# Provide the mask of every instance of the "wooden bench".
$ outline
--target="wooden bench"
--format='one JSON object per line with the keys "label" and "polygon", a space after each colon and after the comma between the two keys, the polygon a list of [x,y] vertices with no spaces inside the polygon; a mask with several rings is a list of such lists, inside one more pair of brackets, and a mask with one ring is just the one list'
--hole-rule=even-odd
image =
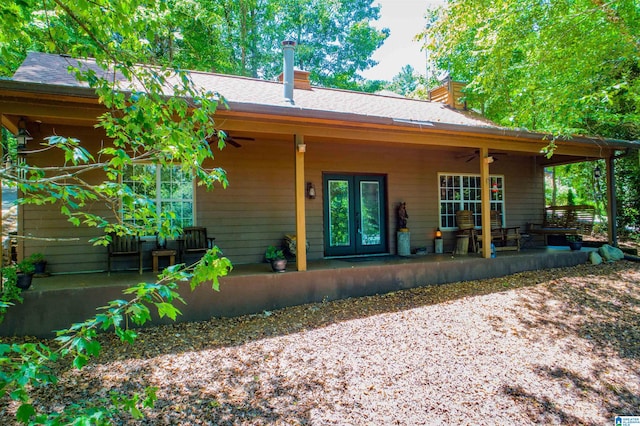
{"label": "wooden bench", "polygon": [[595,210],[593,206],[585,205],[568,205],[566,206],[549,206],[545,208],[543,224],[530,224],[528,232],[532,234],[544,235],[545,245],[548,245],[548,235],[588,235],[592,232],[595,215]]}

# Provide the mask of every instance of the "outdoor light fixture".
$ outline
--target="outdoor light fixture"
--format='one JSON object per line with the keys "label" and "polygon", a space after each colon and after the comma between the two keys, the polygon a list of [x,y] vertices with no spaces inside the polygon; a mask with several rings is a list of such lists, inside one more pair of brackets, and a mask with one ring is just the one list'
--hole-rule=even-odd
{"label": "outdoor light fixture", "polygon": [[18,132],[16,136],[17,144],[18,151],[22,151],[26,149],[28,141],[33,139],[26,128],[27,123],[23,116],[18,122]]}
{"label": "outdoor light fixture", "polygon": [[306,144],[298,144],[297,146],[298,152],[303,153],[307,152],[306,151]]}
{"label": "outdoor light fixture", "polygon": [[435,233],[435,238],[440,239],[442,238],[442,233],[440,229],[438,228],[440,227],[438,227]]}
{"label": "outdoor light fixture", "polygon": [[596,179],[600,179],[602,176],[602,171],[600,167],[598,166],[597,165],[593,172],[594,178]]}
{"label": "outdoor light fixture", "polygon": [[316,197],[316,192],[314,184],[311,182],[307,182],[306,187],[307,197],[310,199],[315,199]]}
{"label": "outdoor light fixture", "polygon": [[494,162],[495,160],[493,156],[489,156],[484,158],[485,163],[490,164]]}

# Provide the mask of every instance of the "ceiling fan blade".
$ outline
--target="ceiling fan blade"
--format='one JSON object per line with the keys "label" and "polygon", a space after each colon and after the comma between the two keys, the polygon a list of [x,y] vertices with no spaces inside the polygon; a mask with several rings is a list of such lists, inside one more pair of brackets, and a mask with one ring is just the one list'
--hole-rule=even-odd
{"label": "ceiling fan blade", "polygon": [[[233,137],[227,133],[225,131],[224,133],[225,137],[224,138],[224,143],[232,146],[236,148],[241,148],[242,146],[241,144],[236,141],[237,140],[254,140],[254,138],[246,137]],[[207,142],[211,145],[214,141],[219,143],[220,139],[217,135],[212,135],[211,137],[207,139]]]}
{"label": "ceiling fan blade", "polygon": [[[471,154],[464,154],[458,155],[454,158],[459,159],[461,159],[466,158],[465,162],[470,162],[480,156],[480,150],[476,150]],[[493,157],[495,162],[496,159],[497,161],[497,156],[506,156],[509,154],[505,152],[489,152],[489,157]]]}
{"label": "ceiling fan blade", "polygon": [[227,143],[237,148],[240,148],[242,145],[235,141],[234,138],[228,137],[225,139],[225,143]]}
{"label": "ceiling fan blade", "polygon": [[455,156],[455,159],[463,159],[471,157],[475,156],[472,154],[465,153],[467,154],[460,154]]}

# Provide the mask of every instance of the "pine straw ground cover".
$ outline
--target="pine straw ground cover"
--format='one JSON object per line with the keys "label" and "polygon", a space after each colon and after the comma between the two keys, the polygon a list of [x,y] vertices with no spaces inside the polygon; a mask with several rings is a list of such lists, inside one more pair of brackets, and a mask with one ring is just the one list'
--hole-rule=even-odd
{"label": "pine straw ground cover", "polygon": [[[108,335],[103,337],[104,355],[81,371],[65,370],[57,387],[38,391],[36,404],[55,410],[80,398],[99,402],[113,390],[124,393],[151,385],[159,387],[156,407],[146,411],[147,419],[137,423],[126,417],[115,419],[118,424],[205,424],[228,425],[299,424],[326,425],[513,424],[613,424],[614,415],[640,415],[640,264],[623,261],[613,264],[528,272],[501,278],[414,289],[385,295],[294,307],[253,316],[144,329],[136,346],[124,346]],[[0,424],[9,424],[13,405],[1,405]]]}

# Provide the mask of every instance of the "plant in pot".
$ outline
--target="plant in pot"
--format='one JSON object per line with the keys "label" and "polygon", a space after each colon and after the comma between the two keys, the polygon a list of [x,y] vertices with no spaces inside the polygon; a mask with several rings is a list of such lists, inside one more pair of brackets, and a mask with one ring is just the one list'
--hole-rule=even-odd
{"label": "plant in pot", "polygon": [[34,273],[39,276],[47,276],[46,269],[47,262],[44,258],[44,254],[36,252],[31,254],[28,259],[33,264],[35,269]]}
{"label": "plant in pot", "polygon": [[287,260],[284,254],[283,250],[279,249],[274,246],[269,246],[265,253],[265,257],[271,264],[272,270],[275,272],[284,272],[286,269]]}
{"label": "plant in pot", "polygon": [[581,250],[583,241],[582,240],[582,236],[580,235],[568,235],[566,238],[568,246],[572,251],[576,251]]}
{"label": "plant in pot", "polygon": [[17,277],[16,286],[24,290],[30,288],[35,269],[34,265],[30,259],[26,258],[17,264]]}

